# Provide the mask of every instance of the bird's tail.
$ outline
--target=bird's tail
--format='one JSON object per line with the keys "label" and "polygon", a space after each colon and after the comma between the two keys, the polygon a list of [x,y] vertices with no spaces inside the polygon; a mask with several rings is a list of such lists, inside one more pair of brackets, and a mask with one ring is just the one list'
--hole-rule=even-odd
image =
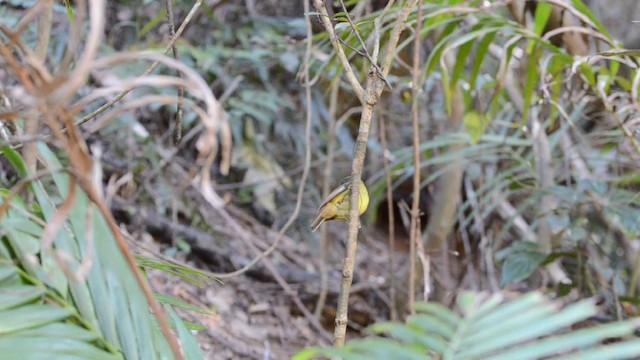
{"label": "bird's tail", "polygon": [[321,213],[314,219],[311,225],[311,229],[315,232],[318,228],[325,220],[322,216],[322,213]]}

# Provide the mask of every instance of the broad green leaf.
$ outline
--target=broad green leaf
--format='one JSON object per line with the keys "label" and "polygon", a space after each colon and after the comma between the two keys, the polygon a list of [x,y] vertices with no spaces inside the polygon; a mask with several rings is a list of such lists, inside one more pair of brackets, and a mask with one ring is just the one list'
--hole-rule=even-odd
{"label": "broad green leaf", "polygon": [[502,277],[500,285],[503,286],[524,280],[534,273],[537,268],[543,263],[546,258],[544,254],[537,252],[516,252],[516,253],[509,255],[504,262],[502,268]]}
{"label": "broad green leaf", "polygon": [[596,327],[583,329],[566,334],[551,337],[504,351],[499,354],[491,357],[492,360],[507,360],[517,358],[520,360],[534,359],[538,359],[590,346],[599,345],[602,339],[611,338],[622,337],[634,331],[640,324],[640,319],[634,319],[629,321],[611,323]]}
{"label": "broad green leaf", "polygon": [[375,359],[393,359],[416,360],[425,360],[425,355],[424,350],[414,345],[399,344],[391,340],[382,338],[376,339],[365,339],[357,343],[358,349]]}
{"label": "broad green leaf", "polygon": [[4,282],[14,277],[17,273],[14,267],[6,267],[0,266],[0,286]]}
{"label": "broad green leaf", "polygon": [[[41,243],[39,238],[27,233],[21,232],[16,229],[9,226],[5,226],[5,232],[10,243],[12,247],[19,257],[23,258],[26,256],[32,256],[36,254],[40,251],[40,245]],[[3,220],[3,227],[5,224]],[[31,264],[34,265],[40,265],[38,264]]]}
{"label": "broad green leaf", "polygon": [[472,326],[477,328],[476,330],[491,326],[493,324],[498,324],[516,315],[521,313],[525,310],[538,305],[543,302],[543,297],[538,293],[534,292],[534,293],[527,294],[515,300],[502,304],[499,308],[489,313],[479,313]]}
{"label": "broad green leaf", "polygon": [[21,336],[28,337],[58,338],[71,339],[89,342],[97,339],[97,334],[81,327],[68,323],[56,322],[58,323],[53,323],[40,327],[22,331],[18,334]]}
{"label": "broad green leaf", "polygon": [[464,117],[464,124],[467,131],[469,135],[471,140],[471,144],[476,144],[484,133],[488,125],[488,121],[485,115],[479,113],[474,111],[466,113]]}
{"label": "broad green leaf", "polygon": [[582,351],[570,355],[566,355],[550,358],[554,360],[606,360],[629,359],[637,359],[640,355],[640,340],[630,340],[622,343],[616,343],[605,345],[601,345],[596,348]]}
{"label": "broad green leaf", "polygon": [[[504,333],[469,347],[457,355],[461,357],[471,354],[481,357],[491,352],[508,347],[513,346],[521,342],[529,341],[541,336],[545,336],[596,314],[597,310],[593,301],[589,299],[570,305],[554,314],[538,317],[538,321],[533,317],[518,327],[514,327]],[[534,311],[524,312],[528,316],[536,312]],[[522,318],[526,316],[518,314],[517,318]],[[539,308],[544,309],[549,305],[543,305]],[[542,314],[548,312],[540,310],[538,313]],[[512,325],[520,322],[513,320]],[[544,319],[544,321],[539,321],[540,319]]]}
{"label": "broad green leaf", "polygon": [[440,319],[431,314],[420,313],[412,316],[408,319],[407,323],[420,327],[424,332],[433,332],[431,333],[440,335],[444,338],[450,338],[454,336],[455,332],[455,328],[449,324],[445,323]]}
{"label": "broad green leaf", "polygon": [[[479,348],[484,349],[487,341],[491,342],[494,339],[501,339],[506,338],[515,331],[525,327],[536,319],[543,318],[552,315],[555,310],[554,304],[540,304],[540,305],[526,309],[508,318],[506,318],[501,322],[483,328],[477,326],[469,327],[467,335],[465,338],[465,345],[473,349]],[[505,342],[505,346],[511,346],[514,344]],[[467,350],[472,354],[475,350]]]}
{"label": "broad green leaf", "polygon": [[[42,236],[43,231],[43,227],[32,220],[25,216],[18,215],[16,216],[8,216],[2,220],[2,225],[15,231],[19,231],[26,234],[39,238]],[[24,208],[22,205],[21,207],[23,210]],[[15,200],[19,200],[16,197]]]}
{"label": "broad green leaf", "polygon": [[[414,318],[440,309],[449,310],[442,305],[430,303],[417,303],[417,307],[427,310],[409,318],[408,324],[388,322],[374,325],[370,330],[392,334],[393,339],[377,337],[348,342],[344,347],[321,349],[308,349],[296,355],[294,359],[328,358],[357,359],[373,358],[396,359],[488,359],[506,360],[513,359],[533,360],[558,355],[557,359],[565,359],[570,351],[580,350],[580,358],[601,359],[627,358],[640,349],[638,340],[626,340],[640,324],[640,319],[608,324],[574,331],[568,330],[570,326],[595,314],[597,310],[593,300],[585,300],[563,307],[556,301],[548,301],[540,292],[533,292],[515,300],[505,301],[499,293],[487,298],[482,295],[467,292],[458,294],[458,307],[464,310],[465,317],[455,321],[455,331],[451,337],[444,337],[440,334],[418,326]],[[611,352],[603,352],[602,341],[616,337],[621,342],[603,346]],[[568,331],[562,334],[556,334],[560,331]]]}
{"label": "broad green leaf", "polygon": [[33,337],[13,336],[0,336],[0,352],[5,359],[34,360],[48,359],[57,360],[102,360],[121,359],[117,355],[108,353],[88,343],[71,339]]}
{"label": "broad green leaf", "polygon": [[[167,347],[164,337],[155,335],[160,333],[149,311],[147,302],[129,267],[125,261],[105,220],[95,206],[90,203],[86,195],[78,188],[75,201],[69,217],[72,232],[76,241],[69,237],[57,238],[56,245],[68,246],[68,251],[75,255],[80,259],[92,258],[92,266],[89,272],[86,284],[88,292],[84,289],[76,289],[80,297],[88,296],[84,300],[85,311],[95,310],[96,326],[108,342],[121,349],[126,358],[164,358],[171,353],[164,351]],[[55,168],[60,164],[46,145],[40,149],[49,167]],[[68,191],[68,181],[65,175],[59,174],[53,178],[63,197]],[[87,238],[87,234],[93,234],[92,239]],[[88,231],[87,225],[92,227],[92,231]],[[61,232],[62,236],[69,235]],[[94,247],[90,251],[89,246]]]}
{"label": "broad green leaf", "polygon": [[9,286],[0,287],[0,310],[9,309],[16,306],[28,303],[34,300],[41,298],[45,291],[43,288],[25,285],[15,285]]}
{"label": "broad green leaf", "polygon": [[64,319],[72,315],[69,310],[58,307],[43,305],[26,305],[14,309],[4,310],[0,311],[0,334],[6,334],[17,331],[36,327]]}
{"label": "broad green leaf", "polygon": [[440,304],[429,302],[425,303],[421,302],[414,304],[414,308],[417,312],[428,313],[432,314],[435,317],[452,326],[457,326],[459,321],[460,321],[459,316],[449,309]]}
{"label": "broad green leaf", "polygon": [[419,344],[425,347],[425,350],[428,349],[432,350],[438,353],[445,352],[447,343],[444,339],[431,336],[424,336],[428,333],[421,329],[417,329],[413,327],[402,324],[388,322],[375,324],[368,329],[377,333],[387,333],[400,342]]}

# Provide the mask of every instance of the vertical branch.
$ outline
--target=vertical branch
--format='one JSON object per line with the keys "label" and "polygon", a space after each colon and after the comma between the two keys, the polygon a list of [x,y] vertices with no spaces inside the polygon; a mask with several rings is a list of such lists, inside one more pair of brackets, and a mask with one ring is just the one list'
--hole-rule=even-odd
{"label": "vertical branch", "polygon": [[[420,210],[419,208],[420,194],[420,166],[421,162],[420,158],[419,119],[418,103],[420,70],[420,35],[422,28],[422,16],[423,6],[418,6],[418,12],[416,24],[416,30],[414,40],[412,76],[412,117],[413,139],[413,154],[414,166],[413,187],[410,230],[411,257],[410,265],[413,271],[415,267],[415,252],[416,244],[422,241],[418,238]],[[409,295],[409,310],[414,314],[413,302],[414,294],[412,291]]]}
{"label": "vertical branch", "polygon": [[[175,118],[174,143],[177,147],[182,137],[183,110],[184,92],[184,87],[180,86],[178,88],[178,103]],[[174,16],[173,11],[172,0],[166,0],[167,18],[168,16],[170,38],[172,45],[171,44],[172,54],[174,59],[178,60],[177,46],[175,46],[176,30],[175,32]],[[178,72],[178,77],[183,78],[182,72]]]}
{"label": "vertical branch", "polygon": [[410,233],[409,243],[410,247],[409,254],[409,267],[407,283],[408,284],[407,295],[407,308],[410,314],[415,314],[414,307],[415,302],[416,272],[416,243],[411,235],[414,235],[412,224],[413,220],[411,214],[411,210],[406,202],[402,201],[402,212],[405,229],[408,229]]}
{"label": "vertical branch", "polygon": [[[329,195],[332,178],[335,142],[335,134],[336,114],[338,97],[340,86],[339,78],[334,81],[330,95],[328,132],[327,157],[324,170],[323,178],[322,199]],[[314,313],[315,317],[320,317],[326,301],[328,281],[328,277],[326,265],[327,259],[328,234],[326,225],[321,230],[320,257],[319,261],[320,281],[320,291]]]}
{"label": "vertical branch", "polygon": [[[53,9],[53,1],[43,1],[43,8],[38,17],[38,36],[35,48],[35,54],[38,65],[44,66],[46,60],[50,36],[52,27]],[[22,150],[22,154],[29,174],[35,174],[37,170],[37,142],[26,142]],[[29,137],[37,135],[39,128],[38,114],[36,110],[27,111],[27,116],[24,123],[24,136]],[[28,198],[31,202],[33,194],[28,191]]]}
{"label": "vertical branch", "polygon": [[[452,287],[450,268],[448,264],[447,239],[451,233],[457,217],[457,213],[460,200],[460,193],[464,170],[464,160],[461,155],[457,155],[444,167],[446,168],[436,182],[433,202],[430,207],[430,218],[423,238],[426,250],[430,255],[431,267],[433,272],[440,275],[442,280],[437,283],[443,284],[443,291],[437,293],[443,298],[447,296],[447,291]],[[460,127],[464,116],[465,106],[461,90],[457,88],[452,91],[450,120],[445,131],[456,132]],[[453,68],[454,56],[450,53],[445,53],[443,58],[447,71]],[[462,143],[451,144],[448,150],[449,154],[458,154],[466,145]]]}
{"label": "vertical branch", "polygon": [[387,157],[387,154],[389,150],[386,134],[386,127],[385,123],[388,118],[379,117],[380,135],[380,139],[383,150],[383,164],[385,175],[387,204],[389,228],[389,236],[388,240],[389,252],[390,283],[389,296],[391,301],[390,318],[394,321],[398,319],[396,293],[397,293],[396,284],[396,270],[394,253],[395,251],[395,223],[393,194],[391,173],[389,167],[389,161]]}
{"label": "vertical branch", "polygon": [[[461,156],[457,156],[451,162],[436,183],[436,190],[433,203],[430,210],[430,218],[426,233],[427,239],[427,251],[432,252],[443,251],[446,239],[450,232],[455,222],[457,209],[460,198],[460,190],[462,182],[463,168],[463,160]],[[457,88],[453,90],[452,105],[452,111],[448,128],[449,131],[455,131],[460,127],[464,115],[465,107],[462,95],[460,90]],[[453,55],[447,52],[443,57],[447,68],[452,69],[454,62]],[[450,146],[449,153],[455,153],[463,148],[464,144],[461,143]]]}

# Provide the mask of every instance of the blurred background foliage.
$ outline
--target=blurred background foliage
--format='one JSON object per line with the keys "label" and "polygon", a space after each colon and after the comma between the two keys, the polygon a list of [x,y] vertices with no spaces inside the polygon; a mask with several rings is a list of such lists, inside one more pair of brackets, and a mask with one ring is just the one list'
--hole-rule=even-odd
{"label": "blurred background foliage", "polygon": [[[416,278],[417,285],[432,284],[432,299],[464,314],[454,325],[467,321],[468,309],[483,302],[457,296],[460,291],[523,293],[538,290],[569,303],[597,296],[599,309],[590,309],[546,332],[522,338],[529,342],[588,319],[610,322],[637,317],[640,270],[638,181],[637,164],[640,157],[638,130],[638,52],[631,50],[640,46],[635,20],[640,19],[640,5],[627,1],[547,1],[425,1],[423,19],[418,19],[415,9],[409,18],[381,104],[377,108],[364,171],[373,198],[363,226],[362,279],[382,278],[375,291],[387,292],[395,278],[396,297],[365,298],[377,320],[388,319],[395,310],[406,315],[406,298],[419,296],[408,293],[408,237],[401,204],[411,202],[413,168],[411,101],[420,103],[421,204],[424,243],[428,245],[434,233],[428,230],[442,207],[442,197],[456,208],[440,254],[434,256],[432,279]],[[224,177],[217,162],[208,170],[215,180],[215,188],[229,207],[240,209],[256,222],[278,230],[293,211],[297,186],[305,186],[302,214],[287,236],[305,244],[303,255],[312,259],[303,270],[318,275],[323,260],[337,268],[346,227],[342,224],[325,225],[336,241],[327,245],[309,232],[309,224],[322,198],[325,163],[332,161],[329,183],[335,184],[349,172],[360,109],[313,11],[310,15],[314,31],[311,67],[313,102],[306,105],[300,74],[305,48],[306,29],[300,1],[204,1],[176,45],[179,60],[200,73],[228,114],[234,146],[231,173]],[[149,230],[169,257],[181,251],[203,257],[213,271],[230,271],[240,266],[230,257],[249,253],[221,220],[209,217],[188,192],[189,174],[200,165],[194,135],[203,130],[195,113],[184,111],[184,139],[178,147],[172,142],[176,106],[152,105],[118,115],[115,120],[100,128],[89,122],[82,131],[92,149],[101,148],[104,183],[113,185],[113,210],[135,235]],[[166,10],[161,2],[109,1],[102,55],[141,50],[160,52],[169,40]],[[5,271],[2,284],[21,287],[24,304],[43,306],[49,290],[66,292],[62,273],[50,279],[36,277],[40,270],[30,267],[21,252],[40,254],[41,226],[9,212],[3,221]],[[328,1],[336,29],[361,80],[369,67],[359,42],[337,1]],[[149,64],[139,61],[94,71],[79,95],[141,75]],[[374,21],[382,14],[385,1],[346,1],[358,31],[369,47],[373,38]],[[408,318],[407,325],[414,333],[380,325],[374,331],[395,334],[417,354],[438,353],[456,340],[445,333],[435,348]],[[57,3],[47,65],[53,67],[63,58],[69,19],[65,7]],[[159,226],[156,230],[139,213],[143,207],[162,219],[213,235],[205,247],[187,232]],[[0,23],[12,28],[30,3],[24,1],[0,1]],[[415,35],[422,39],[420,78],[411,78],[411,49]],[[174,87],[151,86],[134,90],[129,100],[151,94],[178,95]],[[311,182],[299,183],[306,145],[312,146]],[[102,344],[103,351],[113,339],[97,330],[74,339]],[[396,249],[386,249],[390,222],[387,207],[390,199],[395,216]],[[305,107],[312,106],[312,143],[303,141]],[[23,176],[3,164],[3,185],[8,190]],[[589,347],[606,338],[628,336],[634,327],[624,323],[625,332],[599,332]],[[175,19],[183,19],[194,3],[180,0],[174,3]],[[382,21],[382,40],[389,36],[398,3]],[[393,198],[387,199],[383,158],[389,162]],[[38,29],[30,25],[21,37],[25,44],[35,44]],[[46,222],[44,210],[21,204],[22,210]],[[544,323],[544,316],[511,325],[515,327]],[[455,107],[463,108],[464,117],[456,124],[451,116]],[[329,246],[328,260],[316,256],[322,246]],[[70,311],[46,323],[82,315]],[[355,355],[369,350],[370,343],[352,349]],[[84,116],[103,104],[95,102],[82,111]],[[388,144],[382,143],[380,122],[384,122]],[[20,221],[19,235],[5,222]],[[416,21],[424,21],[421,34],[414,33]],[[20,156],[5,154],[15,168]],[[419,94],[411,94],[412,82],[419,81]],[[160,67],[160,74],[178,75],[174,70]],[[11,241],[16,235],[26,239],[23,246]],[[396,268],[390,268],[388,257],[395,258]],[[348,357],[348,352],[323,353]]]}

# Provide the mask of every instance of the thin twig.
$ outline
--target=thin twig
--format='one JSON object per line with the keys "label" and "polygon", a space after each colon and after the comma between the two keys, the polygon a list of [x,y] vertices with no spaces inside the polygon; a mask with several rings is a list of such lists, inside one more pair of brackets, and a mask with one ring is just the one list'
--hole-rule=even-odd
{"label": "thin twig", "polygon": [[[178,103],[175,118],[174,141],[174,145],[178,145],[182,137],[183,111],[184,87],[178,87]],[[166,0],[167,15],[169,24],[169,29],[170,39],[176,38],[172,0]],[[174,42],[171,48],[172,50],[172,54],[174,59],[178,60],[178,52]],[[182,78],[182,73],[178,71],[178,77]]]}
{"label": "thin twig", "polygon": [[[422,16],[423,6],[418,6],[418,12],[416,24],[416,35],[414,38],[414,45],[412,75],[412,118],[413,140],[413,156],[414,164],[412,205],[410,213],[411,218],[410,231],[411,250],[415,250],[421,243],[421,238],[418,239],[420,210],[419,206],[420,198],[420,174],[421,164],[419,114],[419,100],[423,101],[419,96],[421,71],[420,66],[421,37],[419,36],[422,28]],[[415,266],[414,252],[411,253],[411,265]],[[409,310],[414,313],[413,303],[410,303]],[[409,294],[409,299],[413,299],[414,294]],[[424,254],[421,254],[421,260]]]}
{"label": "thin twig", "polygon": [[[327,132],[329,134],[328,139],[326,160],[323,177],[322,198],[326,198],[329,194],[331,190],[332,177],[334,162],[335,140],[334,131],[336,124],[336,115],[338,99],[338,95],[340,91],[339,79],[336,79],[333,83],[330,95],[329,112],[329,122]],[[320,290],[314,313],[316,317],[320,318],[324,307],[328,290],[328,275],[326,266],[327,258],[328,236],[328,227],[324,226],[321,230],[320,255],[319,263],[320,281]]]}
{"label": "thin twig", "polygon": [[379,116],[380,135],[380,139],[383,151],[383,166],[385,174],[386,186],[386,191],[388,218],[388,230],[389,236],[388,240],[390,285],[389,294],[391,304],[390,307],[390,316],[391,320],[398,320],[396,292],[397,292],[396,278],[395,251],[395,221],[393,193],[393,185],[390,168],[389,167],[389,160],[387,154],[389,150],[386,133],[386,122],[391,118]]}
{"label": "thin twig", "polygon": [[[44,66],[47,55],[50,36],[52,27],[53,13],[53,1],[50,0],[42,2],[44,7],[38,17],[38,36],[34,54],[39,65]],[[25,143],[22,149],[22,155],[28,172],[32,174],[37,171],[37,142]],[[26,111],[26,116],[24,120],[24,137],[38,136],[40,124],[37,112],[32,109]],[[33,192],[27,193],[27,201],[30,202],[33,200]]]}
{"label": "thin twig", "polygon": [[364,94],[364,89],[357,78],[353,69],[339,41],[328,13],[323,0],[312,0],[316,9],[320,14],[319,18],[328,34],[331,42],[339,60],[340,61],[346,76],[357,98],[362,102]]}
{"label": "thin twig", "polygon": [[366,45],[362,38],[346,7],[343,0],[340,0],[340,3],[347,19],[353,31],[361,46],[362,46],[363,52],[359,52],[357,49],[352,49],[362,56],[368,59],[370,63],[376,70],[379,76],[384,80],[387,85],[391,88],[390,84],[382,74],[380,67],[376,64],[377,60],[370,56],[367,50]]}

